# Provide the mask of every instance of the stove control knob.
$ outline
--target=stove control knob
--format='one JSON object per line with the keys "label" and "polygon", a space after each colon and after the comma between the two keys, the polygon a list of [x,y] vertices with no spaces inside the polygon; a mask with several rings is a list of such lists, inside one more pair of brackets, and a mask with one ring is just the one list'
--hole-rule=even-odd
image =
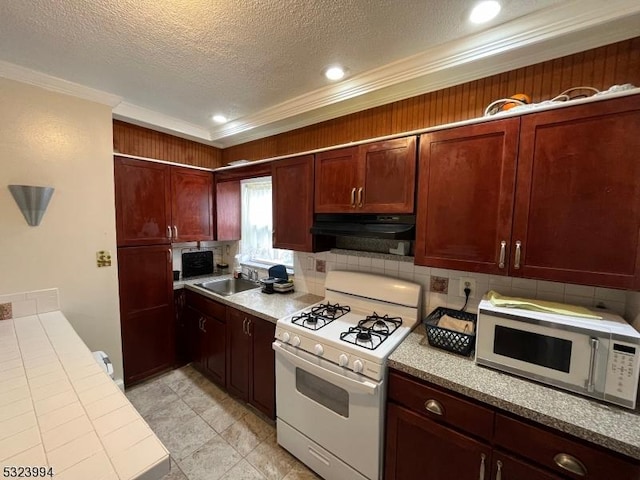
{"label": "stove control knob", "polygon": [[338,359],[338,362],[341,367],[344,367],[348,365],[348,357],[347,355],[343,353],[342,355],[341,353]]}
{"label": "stove control knob", "polygon": [[316,344],[314,348],[315,354],[319,356],[322,356],[324,352],[323,346],[320,344]]}
{"label": "stove control knob", "polygon": [[290,334],[288,332],[284,332],[282,335],[282,340],[284,343],[288,343],[290,340]]}
{"label": "stove control knob", "polygon": [[364,365],[363,364],[361,360],[355,360],[353,363],[353,370],[357,373],[361,373],[363,370]]}
{"label": "stove control knob", "polygon": [[291,342],[291,343],[294,347],[298,347],[299,346],[301,342],[299,337],[298,336],[294,336]]}

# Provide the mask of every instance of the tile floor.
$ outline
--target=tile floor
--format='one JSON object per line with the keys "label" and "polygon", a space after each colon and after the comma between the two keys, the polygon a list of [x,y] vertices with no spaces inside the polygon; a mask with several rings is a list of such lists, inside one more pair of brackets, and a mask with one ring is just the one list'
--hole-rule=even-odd
{"label": "tile floor", "polygon": [[310,480],[319,478],[276,443],[276,427],[262,418],[247,406],[227,394],[190,366],[185,366],[127,390],[125,394],[171,453],[171,473],[162,480]]}

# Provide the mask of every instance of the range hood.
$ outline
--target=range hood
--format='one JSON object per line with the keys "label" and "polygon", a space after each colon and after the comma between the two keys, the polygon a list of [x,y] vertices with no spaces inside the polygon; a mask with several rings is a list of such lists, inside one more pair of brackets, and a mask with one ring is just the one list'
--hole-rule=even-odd
{"label": "range hood", "polygon": [[311,233],[316,235],[337,236],[346,236],[398,240],[415,240],[415,215],[371,214],[315,214],[314,223],[311,229]]}

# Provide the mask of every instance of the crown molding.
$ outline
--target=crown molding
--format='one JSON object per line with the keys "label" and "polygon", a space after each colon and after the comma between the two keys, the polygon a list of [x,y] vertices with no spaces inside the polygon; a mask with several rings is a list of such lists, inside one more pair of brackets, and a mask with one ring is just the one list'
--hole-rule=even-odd
{"label": "crown molding", "polygon": [[114,118],[220,148],[224,148],[328,120],[334,118],[515,69],[638,36],[640,21],[640,3],[635,0],[616,0],[612,2],[597,0],[575,0],[525,16],[487,30],[427,50],[418,54],[352,77],[345,81],[316,90],[218,127],[198,125],[127,102],[117,95],[88,87],[7,62],[0,61],[0,76],[53,91],[110,106],[113,110]]}
{"label": "crown molding", "polygon": [[126,102],[122,102],[113,109],[113,118],[166,133],[220,148],[220,145],[212,142],[209,130],[205,128],[159,112]]}
{"label": "crown molding", "polygon": [[640,14],[619,21],[616,28],[612,28],[608,25],[601,26],[594,30],[579,32],[563,37],[561,43],[550,40],[494,56],[490,59],[481,60],[458,65],[435,72],[427,76],[417,78],[387,87],[383,89],[310,111],[256,128],[246,130],[225,138],[217,139],[217,143],[225,148],[321,122],[430,92],[491,76],[497,74],[609,44],[637,36],[640,22]]}
{"label": "crown molding", "polygon": [[[332,118],[365,109],[491,75],[497,73],[585,50],[638,35],[638,21],[640,17],[640,3],[634,0],[622,0],[615,2],[615,10],[611,3],[590,0],[586,2],[566,2],[554,8],[544,10],[453,42],[432,48],[415,55],[353,77],[343,82],[316,90],[211,130],[210,138],[226,147]],[[551,45],[551,41],[582,32],[579,47],[570,38],[561,45]],[[537,45],[528,55],[508,55],[532,45]],[[404,91],[393,87],[403,84],[408,85],[419,79],[421,87],[414,86]],[[384,96],[375,93],[383,90],[396,90]],[[345,108],[330,108],[342,102]],[[482,75],[475,75],[479,65]],[[549,44],[543,49],[539,47],[541,43]],[[448,80],[441,79],[444,70]],[[353,102],[359,96],[361,101]],[[457,75],[450,75],[455,70]]]}
{"label": "crown molding", "polygon": [[119,96],[72,82],[4,61],[0,61],[0,77],[6,78],[42,88],[54,92],[68,95],[108,106],[112,108],[119,104],[123,100]]}

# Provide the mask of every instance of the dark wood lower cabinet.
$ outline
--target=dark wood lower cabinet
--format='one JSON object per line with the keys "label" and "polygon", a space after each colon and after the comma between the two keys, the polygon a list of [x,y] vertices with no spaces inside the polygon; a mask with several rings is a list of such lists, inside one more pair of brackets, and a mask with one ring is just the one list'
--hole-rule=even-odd
{"label": "dark wood lower cabinet", "polygon": [[[394,370],[389,372],[386,431],[385,480],[475,480],[640,480],[640,462],[581,440],[501,411]],[[461,415],[462,409],[470,413]]]}
{"label": "dark wood lower cabinet", "polygon": [[491,465],[491,447],[417,414],[401,406],[390,403],[387,409],[386,457],[385,476],[386,480],[411,480],[415,479],[454,480],[488,478]]}
{"label": "dark wood lower cabinet", "polygon": [[275,324],[235,309],[227,307],[227,391],[247,402],[266,415],[271,418],[275,418],[275,355],[271,346],[275,335]]}
{"label": "dark wood lower cabinet", "polygon": [[194,366],[222,387],[226,387],[226,322],[225,313],[226,307],[222,304],[212,301],[192,292],[187,292],[187,303],[185,309],[185,320],[188,325],[189,335],[189,346],[190,356]]}
{"label": "dark wood lower cabinet", "polygon": [[275,324],[207,298],[190,290],[186,290],[183,319],[187,333],[186,349],[188,358],[196,368],[225,389],[232,395],[250,404],[270,418],[275,419],[275,356],[272,346],[275,335]]}
{"label": "dark wood lower cabinet", "polygon": [[124,380],[125,386],[129,386],[148,377],[173,367],[175,362],[175,332],[174,299],[172,285],[171,251],[168,245],[118,248],[118,264],[121,328],[123,352]]}
{"label": "dark wood lower cabinet", "polygon": [[251,317],[249,327],[250,336],[252,337],[252,347],[250,359],[250,376],[249,403],[269,417],[275,419],[275,353],[272,347],[272,344],[275,337],[275,324],[255,317]]}
{"label": "dark wood lower cabinet", "polygon": [[245,401],[248,401],[249,383],[249,372],[250,338],[246,331],[246,327],[248,320],[248,314],[232,308],[227,308],[227,323],[228,325],[226,343],[227,367],[227,390],[233,395],[240,398]]}
{"label": "dark wood lower cabinet", "polygon": [[184,289],[174,290],[174,309],[175,321],[176,355],[175,364],[176,368],[183,366],[191,361],[189,346],[189,334],[188,325],[186,321],[185,307],[186,301],[186,294]]}
{"label": "dark wood lower cabinet", "polygon": [[490,479],[501,480],[562,480],[562,477],[551,474],[541,469],[499,451],[494,451],[492,457],[492,471]]}

